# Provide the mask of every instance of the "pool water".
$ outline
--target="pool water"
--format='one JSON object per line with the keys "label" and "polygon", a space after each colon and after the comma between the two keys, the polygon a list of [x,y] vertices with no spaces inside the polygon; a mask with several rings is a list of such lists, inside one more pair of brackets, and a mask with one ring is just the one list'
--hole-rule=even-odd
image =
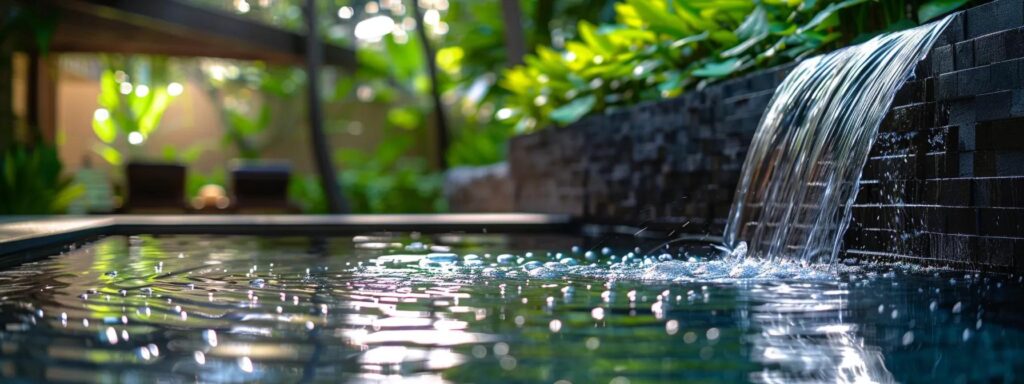
{"label": "pool water", "polygon": [[829,269],[716,261],[709,250],[664,248],[644,260],[642,248],[566,236],[457,235],[421,236],[405,234],[330,238],[224,236],[113,236],[86,243],[55,256],[8,267],[0,275],[0,373],[5,381],[196,382],[401,381],[597,383],[708,382],[1013,382],[1024,380],[1024,285],[1020,276],[956,272],[901,266],[845,266]]}

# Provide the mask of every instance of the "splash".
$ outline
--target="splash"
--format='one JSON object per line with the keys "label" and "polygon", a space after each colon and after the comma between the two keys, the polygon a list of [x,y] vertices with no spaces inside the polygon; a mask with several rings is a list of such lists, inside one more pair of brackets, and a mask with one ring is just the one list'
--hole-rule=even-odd
{"label": "splash", "polygon": [[747,156],[724,234],[725,243],[732,247],[746,247],[746,256],[771,261],[782,260],[804,264],[830,264],[834,262],[851,215],[851,208],[871,145],[897,91],[951,20],[949,16],[940,21],[912,29],[878,36],[865,43],[808,59],[799,64],[779,86],[762,119]]}

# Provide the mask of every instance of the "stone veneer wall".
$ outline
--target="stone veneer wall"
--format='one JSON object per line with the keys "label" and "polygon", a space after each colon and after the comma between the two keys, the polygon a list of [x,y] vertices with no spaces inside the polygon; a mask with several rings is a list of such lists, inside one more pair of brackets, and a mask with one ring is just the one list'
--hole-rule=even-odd
{"label": "stone veneer wall", "polygon": [[[863,259],[881,256],[945,261],[1024,269],[1024,60],[1024,1],[998,0],[971,9],[959,15],[916,71],[916,80],[908,81],[900,91],[881,129],[866,168],[842,256]],[[587,221],[663,226],[692,233],[721,234],[748,146],[774,90],[793,66],[786,65],[717,84],[675,99],[653,102],[599,116],[590,116],[574,124],[516,138],[510,142],[509,159],[516,209],[521,211],[575,214]]]}
{"label": "stone veneer wall", "polygon": [[1024,269],[1024,27],[1024,0],[999,0],[970,9],[958,16],[916,71],[916,80],[908,81],[900,91],[880,131],[863,175],[862,184],[854,210],[854,219],[846,237],[846,255],[862,258],[879,255],[928,259]]}
{"label": "stone veneer wall", "polygon": [[511,173],[515,183],[516,209],[524,211],[574,214],[593,222],[622,222],[678,226],[686,225],[687,230],[697,232],[722,230],[748,146],[774,90],[793,66],[789,65],[771,69],[711,86],[702,91],[687,93],[677,98],[643,104],[603,115],[588,117],[570,126],[551,129],[515,138],[510,142],[509,159]]}
{"label": "stone veneer wall", "polygon": [[449,204],[450,211],[463,213],[468,212],[509,212],[515,210],[512,194],[513,190],[513,183],[508,171],[508,164],[504,162],[485,166],[463,167],[451,168],[445,172],[444,194]]}

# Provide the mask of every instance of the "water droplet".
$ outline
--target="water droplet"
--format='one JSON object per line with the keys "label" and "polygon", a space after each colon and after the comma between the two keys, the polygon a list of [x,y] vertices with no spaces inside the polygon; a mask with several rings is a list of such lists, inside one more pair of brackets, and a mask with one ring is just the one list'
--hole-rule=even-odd
{"label": "water droplet", "polygon": [[211,329],[209,329],[203,332],[203,339],[212,347],[217,347],[218,343],[218,339],[216,331]]}
{"label": "water droplet", "polygon": [[673,319],[668,321],[665,326],[666,330],[667,335],[674,335],[678,332],[679,328],[679,326],[678,321]]}
{"label": "water droplet", "polygon": [[246,356],[247,357],[242,357],[238,358],[237,362],[238,368],[247,373],[253,372],[254,368],[253,364],[250,358]]}
{"label": "water droplet", "polygon": [[116,330],[112,327],[108,327],[105,332],[105,337],[107,342],[112,345],[116,345],[118,342],[118,336]]}
{"label": "water droplet", "polygon": [[914,333],[911,331],[907,331],[902,337],[902,344],[903,346],[907,346],[914,342]]}
{"label": "water droplet", "polygon": [[718,328],[709,328],[706,333],[706,337],[710,340],[717,340],[720,335],[720,332]]}

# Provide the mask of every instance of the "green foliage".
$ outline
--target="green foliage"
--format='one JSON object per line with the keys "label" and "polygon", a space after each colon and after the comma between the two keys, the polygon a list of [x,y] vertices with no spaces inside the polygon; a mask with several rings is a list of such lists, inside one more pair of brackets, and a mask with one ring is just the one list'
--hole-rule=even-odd
{"label": "green foliage", "polygon": [[934,0],[926,3],[919,7],[917,13],[919,23],[925,23],[947,13],[957,9],[966,4],[969,0]]}
{"label": "green foliage", "polygon": [[174,97],[168,90],[169,65],[167,58],[135,56],[130,57],[112,56],[103,57],[105,66],[100,79],[101,92],[98,98],[99,108],[94,115],[92,122],[93,131],[100,142],[93,150],[113,166],[121,165],[125,157],[119,149],[118,138],[128,138],[131,134],[141,135],[141,141],[134,145],[140,145],[158,128],[164,114]]}
{"label": "green foliage", "polygon": [[293,175],[289,181],[288,191],[289,199],[297,204],[303,213],[312,214],[323,214],[328,212],[326,199],[324,195],[324,191],[318,175],[300,175]]}
{"label": "green foliage", "polygon": [[341,177],[342,188],[354,213],[420,213],[444,211],[446,207],[442,194],[443,176],[430,170],[424,159],[404,156],[413,141],[407,136],[398,136],[382,143],[371,153],[348,149],[338,150],[335,155],[337,159],[343,166]]}
{"label": "green foliage", "polygon": [[[917,2],[856,0],[625,0],[615,5],[616,23],[597,26],[583,20],[578,24],[579,39],[567,42],[563,51],[542,47],[525,59],[525,64],[506,71],[498,84],[514,95],[507,101],[514,117],[509,120],[517,132],[527,132],[553,124],[569,124],[590,113],[611,110],[646,100],[673,97],[690,88],[701,88],[712,82],[803,58],[859,36],[865,37],[888,28],[905,28],[916,24],[907,18],[908,6]],[[937,0],[920,5],[918,14],[920,21],[926,21],[964,5],[967,1]],[[876,18],[882,14],[885,25],[875,28],[864,20]],[[851,25],[842,25],[849,17],[840,14],[854,14]]]}
{"label": "green foliage", "polygon": [[257,136],[265,132],[270,122],[270,106],[264,105],[259,108],[259,113],[254,117],[249,117],[242,113],[226,107],[222,108],[227,128],[224,137],[224,141],[228,143],[234,144],[240,158],[247,159],[255,159],[259,158],[264,142],[259,142]]}
{"label": "green foliage", "polygon": [[62,166],[54,147],[46,145],[37,145],[33,147],[16,145],[5,150],[0,160],[0,214],[48,214],[65,212],[70,203],[84,192],[84,187],[73,183],[61,175]]}

